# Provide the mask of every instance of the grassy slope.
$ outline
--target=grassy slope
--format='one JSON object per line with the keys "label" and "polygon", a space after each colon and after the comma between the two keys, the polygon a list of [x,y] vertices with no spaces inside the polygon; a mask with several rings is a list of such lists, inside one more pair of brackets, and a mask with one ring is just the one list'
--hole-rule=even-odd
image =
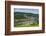
{"label": "grassy slope", "polygon": [[34,24],[16,24],[15,27],[34,27],[40,25],[38,24],[32,23]]}

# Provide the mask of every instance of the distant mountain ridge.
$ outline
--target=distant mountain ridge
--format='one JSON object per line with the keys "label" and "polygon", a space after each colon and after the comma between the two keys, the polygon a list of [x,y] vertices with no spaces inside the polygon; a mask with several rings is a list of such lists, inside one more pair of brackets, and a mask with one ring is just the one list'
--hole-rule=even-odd
{"label": "distant mountain ridge", "polygon": [[19,14],[21,13],[24,14],[33,14],[35,13],[31,13],[21,12],[13,12]]}

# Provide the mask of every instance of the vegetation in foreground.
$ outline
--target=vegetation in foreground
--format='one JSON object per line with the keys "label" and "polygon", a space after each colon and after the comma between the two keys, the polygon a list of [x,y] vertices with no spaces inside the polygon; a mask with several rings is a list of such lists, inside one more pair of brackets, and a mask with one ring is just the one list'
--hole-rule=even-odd
{"label": "vegetation in foreground", "polygon": [[39,25],[39,24],[34,23],[32,24],[16,24],[13,26],[18,27],[35,27]]}

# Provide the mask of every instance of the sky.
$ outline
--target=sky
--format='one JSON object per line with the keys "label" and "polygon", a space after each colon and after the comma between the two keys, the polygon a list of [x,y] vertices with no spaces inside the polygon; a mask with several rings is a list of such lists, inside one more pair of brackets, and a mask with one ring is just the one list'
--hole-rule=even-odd
{"label": "sky", "polygon": [[39,9],[35,9],[23,8],[14,8],[14,12],[21,12],[30,13],[39,14]]}

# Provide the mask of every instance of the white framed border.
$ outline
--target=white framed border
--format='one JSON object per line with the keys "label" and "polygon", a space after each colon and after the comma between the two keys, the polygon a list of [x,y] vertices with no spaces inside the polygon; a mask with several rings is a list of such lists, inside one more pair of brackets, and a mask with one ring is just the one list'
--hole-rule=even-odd
{"label": "white framed border", "polygon": [[[40,6],[28,6],[16,5],[11,5],[11,28],[10,28],[12,33],[12,31],[22,31],[33,30],[42,30],[42,7]],[[14,27],[14,8],[30,8],[35,9],[39,9],[39,27]]]}

